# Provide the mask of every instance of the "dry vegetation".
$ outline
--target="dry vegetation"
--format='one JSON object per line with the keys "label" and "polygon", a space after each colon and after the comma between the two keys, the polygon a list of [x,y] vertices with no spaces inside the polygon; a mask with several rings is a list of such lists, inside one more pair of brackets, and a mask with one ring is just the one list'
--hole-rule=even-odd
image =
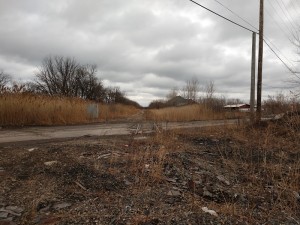
{"label": "dry vegetation", "polygon": [[100,116],[101,121],[106,120],[106,121],[111,120],[127,118],[131,116],[136,115],[141,110],[133,106],[128,106],[120,104],[112,104],[104,105],[106,104],[101,104],[100,107]]}
{"label": "dry vegetation", "polygon": [[[300,126],[299,116],[283,118],[279,121],[266,123],[259,126],[239,125],[169,131],[152,135],[140,140],[134,136],[112,137],[84,137],[80,139],[59,142],[37,143],[15,146],[11,145],[0,147],[1,156],[0,163],[2,170],[0,185],[0,207],[17,206],[25,210],[18,216],[12,216],[13,220],[19,224],[135,224],[143,225],[150,224],[264,224],[299,224],[300,218],[300,140],[299,134]],[[203,207],[216,211],[217,216],[204,212]],[[55,162],[50,165],[44,165],[46,161]]]}
{"label": "dry vegetation", "polygon": [[55,125],[76,124],[123,118],[136,113],[140,110],[132,106],[127,106],[119,104],[113,105],[100,105],[99,109],[99,118],[95,120],[90,118],[90,116],[87,112],[87,106],[93,102],[83,100],[78,98],[55,97],[25,93],[6,93],[0,95],[0,125],[5,126],[43,125]]}
{"label": "dry vegetation", "polygon": [[[280,120],[264,122],[258,125],[241,124],[212,127],[162,131],[147,136],[85,137],[67,140],[0,145],[0,224],[113,224],[162,225],[230,224],[270,224],[274,225],[285,224],[295,225],[300,223],[300,118],[298,112],[285,114]],[[26,94],[7,94],[0,97],[0,116],[0,121],[9,125],[32,124],[56,124],[89,122],[86,112],[86,102],[78,99],[43,97]],[[221,119],[229,115],[212,112],[199,104],[181,107],[145,111],[146,120],[163,121],[181,121]],[[135,108],[118,105],[100,105],[100,120],[110,120],[135,115],[139,110]]]}
{"label": "dry vegetation", "polygon": [[187,121],[208,120],[231,119],[234,118],[244,118],[249,115],[246,113],[242,113],[237,111],[227,112],[220,110],[216,111],[208,107],[203,104],[194,104],[178,107],[170,107],[158,109],[151,109],[147,110],[146,115],[146,119],[154,121],[161,121],[180,122]]}

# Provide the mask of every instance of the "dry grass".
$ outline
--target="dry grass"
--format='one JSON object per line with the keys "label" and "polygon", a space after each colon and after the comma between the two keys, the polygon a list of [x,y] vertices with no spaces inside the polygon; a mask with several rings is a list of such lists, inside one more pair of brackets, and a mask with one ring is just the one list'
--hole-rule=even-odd
{"label": "dry grass", "polygon": [[[30,152],[23,150],[37,145],[35,142],[26,146],[12,147],[11,151],[2,150],[1,166],[9,172],[3,174],[5,179],[0,180],[0,187],[4,190],[3,201],[25,207],[25,214],[16,221],[27,224],[44,215],[40,208],[44,204],[52,206],[57,202],[71,202],[72,206],[63,210],[48,210],[51,217],[61,224],[100,224],[94,221],[101,221],[101,224],[226,224],[298,224],[300,216],[300,202],[296,196],[300,189],[300,149],[299,127],[286,122],[277,123],[269,122],[262,126],[236,125],[165,131],[137,139],[136,136],[104,137],[87,137],[59,142],[41,144],[38,151]],[[217,212],[219,217],[211,216],[201,210],[204,206]],[[56,166],[48,167],[42,163],[51,160],[59,161]],[[169,195],[170,190],[180,192],[179,196]],[[219,180],[221,174],[229,183]],[[13,177],[18,185],[9,180],[9,176]],[[214,197],[205,194],[205,190]],[[81,184],[84,188],[80,187],[75,181]]]}
{"label": "dry grass", "polygon": [[136,114],[141,110],[133,106],[127,106],[120,104],[113,104],[109,105],[101,104],[100,107],[100,119],[103,120],[111,120],[118,119],[127,118]]}
{"label": "dry grass", "polygon": [[222,213],[232,216],[238,216],[251,224],[261,220],[269,221],[269,219],[278,220],[277,215],[283,214],[285,218],[291,219],[299,217],[299,201],[298,197],[300,188],[300,160],[299,149],[300,145],[299,126],[299,116],[298,119],[292,118],[292,122],[268,122],[259,126],[252,126],[246,125],[211,128],[197,132],[190,132],[187,134],[195,137],[199,136],[218,139],[219,143],[211,149],[216,149],[218,163],[223,168],[222,172],[227,174],[235,179],[234,193],[242,193],[246,196],[247,202],[247,210],[236,204],[236,202],[227,202],[220,204],[213,202],[211,207]]}
{"label": "dry grass", "polygon": [[199,104],[193,104],[195,105],[191,105],[179,107],[174,107],[159,109],[154,109],[148,110],[146,114],[146,118],[149,120],[160,121],[174,121],[172,122],[188,121],[203,120],[224,119],[226,115],[222,112],[215,112],[211,109],[207,108],[203,105]]}
{"label": "dry grass", "polygon": [[56,125],[77,124],[122,118],[137,113],[139,110],[131,106],[117,105],[100,105],[99,109],[99,118],[95,120],[91,119],[87,112],[87,106],[92,103],[81,99],[75,98],[49,97],[51,96],[36,95],[24,93],[8,93],[0,95],[0,125],[5,126],[43,125]]}

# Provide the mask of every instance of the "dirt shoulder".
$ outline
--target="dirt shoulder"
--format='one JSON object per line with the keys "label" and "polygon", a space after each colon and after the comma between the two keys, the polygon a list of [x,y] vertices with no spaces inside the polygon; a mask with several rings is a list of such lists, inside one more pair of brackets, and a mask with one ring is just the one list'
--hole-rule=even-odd
{"label": "dirt shoulder", "polygon": [[300,219],[299,178],[299,142],[288,143],[292,140],[279,135],[276,143],[270,143],[262,150],[257,148],[258,143],[266,139],[266,130],[255,132],[235,127],[223,129],[212,127],[208,128],[194,128],[144,135],[106,136],[88,136],[57,141],[29,142],[21,144],[0,146],[0,224],[149,224],[299,224]]}

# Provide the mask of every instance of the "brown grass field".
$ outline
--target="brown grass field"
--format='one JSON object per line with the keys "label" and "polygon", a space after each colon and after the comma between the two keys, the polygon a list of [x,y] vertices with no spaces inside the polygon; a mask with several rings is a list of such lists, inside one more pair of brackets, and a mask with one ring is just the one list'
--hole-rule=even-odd
{"label": "brown grass field", "polygon": [[99,118],[95,120],[90,118],[87,112],[87,106],[92,103],[78,98],[68,98],[54,97],[21,93],[9,93],[0,95],[0,125],[5,126],[15,126],[38,125],[58,125],[79,124],[124,118],[137,113],[140,110],[131,106],[119,105],[121,104],[111,105],[99,104]]}
{"label": "brown grass field", "polygon": [[182,122],[188,121],[211,120],[229,119],[240,118],[244,118],[248,116],[247,113],[235,112],[218,111],[218,112],[214,111],[210,108],[202,104],[194,104],[185,106],[177,107],[170,107],[159,109],[151,109],[146,111],[146,120],[159,121]]}

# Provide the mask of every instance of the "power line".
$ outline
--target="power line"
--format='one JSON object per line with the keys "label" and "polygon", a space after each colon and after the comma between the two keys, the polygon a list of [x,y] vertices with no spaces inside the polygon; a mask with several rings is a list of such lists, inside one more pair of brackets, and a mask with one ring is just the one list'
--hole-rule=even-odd
{"label": "power line", "polygon": [[[300,3],[299,0],[295,0],[295,6],[298,7],[296,6],[300,7]],[[293,3],[294,5],[294,1],[290,1]]]}
{"label": "power line", "polygon": [[229,11],[243,21],[253,28],[258,31],[258,29],[246,20],[240,16],[228,7],[226,6],[222,3],[217,0],[213,0]]}
{"label": "power line", "polygon": [[284,10],[278,0],[276,0],[277,3],[281,9],[287,19],[287,21],[289,21],[292,27],[296,30],[298,29],[294,26],[293,21],[285,5],[282,1],[282,0],[281,1],[282,4],[285,9],[286,10]]}
{"label": "power line", "polygon": [[297,72],[296,72],[289,67],[280,57],[268,43],[264,38],[264,42],[275,55],[283,64],[290,72],[296,75],[297,75]]}
{"label": "power line", "polygon": [[[192,0],[188,0],[190,1],[198,6],[199,6],[216,15],[236,25],[244,29],[254,33],[258,34],[258,33],[246,27],[231,20],[221,15],[206,7]],[[264,38],[264,42],[275,55],[283,64],[289,71],[297,76],[298,72],[293,71],[281,58],[276,52]],[[231,10],[230,10],[230,11],[234,12]]]}
{"label": "power line", "polygon": [[[282,0],[280,0],[282,4],[286,10],[286,11],[294,25],[298,26],[298,25],[295,21],[295,19],[294,21],[288,9],[288,7],[284,1]],[[290,7],[294,9],[292,10],[295,10],[296,14],[298,13],[296,11],[294,7]],[[296,29],[297,31],[297,28]]]}
{"label": "power line", "polygon": [[[274,11],[277,15],[280,19],[281,18],[282,21],[284,21],[284,20],[281,15],[280,15],[278,11],[273,4],[271,0],[268,0],[268,2],[269,2],[271,7],[272,7]],[[286,23],[285,25],[287,29],[288,29],[292,36],[295,36],[295,34],[292,28],[291,30],[291,27],[288,27]],[[275,18],[274,21],[276,21]]]}
{"label": "power line", "polygon": [[285,56],[273,42],[264,35],[264,37],[263,35],[264,39],[266,39],[270,44],[271,45],[285,58],[288,62],[294,66],[292,61]]}
{"label": "power line", "polygon": [[[213,0],[216,2],[226,9],[234,15],[236,16],[252,27],[259,32],[259,30],[250,23],[235,12],[232,10],[230,8],[219,1],[217,0]],[[288,62],[289,60],[289,63],[294,64],[291,62],[292,61],[288,59],[279,49],[271,40],[264,35],[263,37],[280,53]]]}
{"label": "power line", "polygon": [[[292,1],[290,1],[290,5],[292,6],[291,9],[292,7],[296,15],[298,14],[297,10],[296,9],[298,8],[296,4]],[[298,23],[297,25],[299,26]]]}
{"label": "power line", "polygon": [[216,15],[236,25],[242,28],[251,32],[258,33],[246,27],[231,20],[219,14],[208,8],[204,6],[199,3],[196,2],[192,0],[188,0],[190,1],[198,6],[199,6]]}
{"label": "power line", "polygon": [[275,23],[285,35],[290,42],[292,42],[292,41],[289,36],[279,23],[278,24],[277,20],[274,19],[274,18],[268,10],[269,9],[265,9],[268,15],[273,19]]}

